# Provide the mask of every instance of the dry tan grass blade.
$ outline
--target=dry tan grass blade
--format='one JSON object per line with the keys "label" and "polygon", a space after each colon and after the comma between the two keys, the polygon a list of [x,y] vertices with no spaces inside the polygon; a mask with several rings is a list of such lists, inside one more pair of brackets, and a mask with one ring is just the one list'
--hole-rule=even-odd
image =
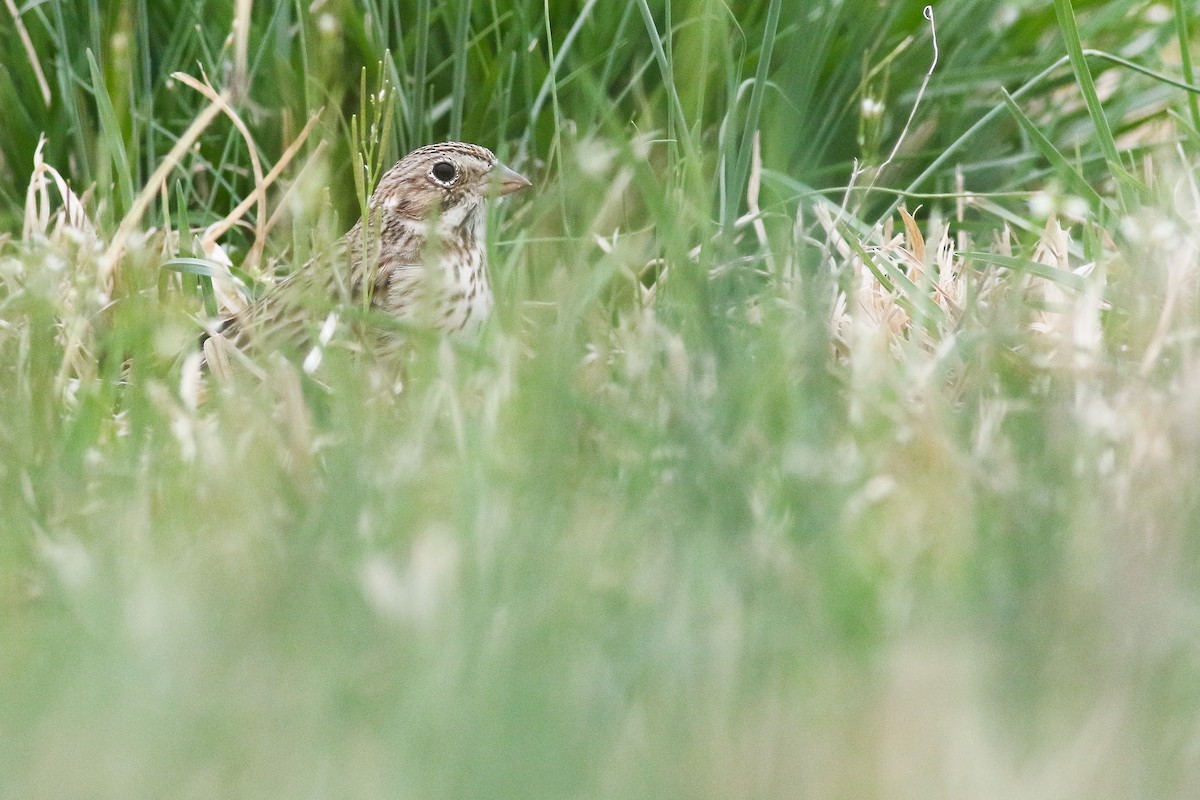
{"label": "dry tan grass blade", "polygon": [[232,24],[233,28],[231,33],[234,40],[234,52],[233,73],[231,83],[235,94],[240,97],[244,95],[248,87],[248,43],[250,31],[253,0],[236,0],[234,16]]}
{"label": "dry tan grass blade", "polygon": [[[1102,348],[1103,336],[1100,315],[1103,304],[1103,280],[1092,280],[1083,291],[1071,291],[1055,280],[1031,276],[1032,285],[1042,294],[1044,309],[1035,313],[1029,328],[1042,336],[1047,359],[1062,366],[1082,370],[1093,366]],[[1082,276],[1092,275],[1094,264],[1088,264],[1072,270],[1069,259],[1070,236],[1055,217],[1051,217],[1034,252],[1033,260],[1061,271]]]}
{"label": "dry tan grass blade", "polygon": [[[260,201],[261,192],[257,191],[245,199],[223,219],[209,226],[203,234],[202,241],[206,246],[217,241],[244,216],[251,206]],[[262,191],[270,187],[289,164],[306,141],[317,121],[319,116],[313,115],[298,136],[285,151],[279,160],[263,178]],[[287,196],[286,193],[264,227],[264,235],[269,232],[277,218],[278,207]],[[319,154],[326,146],[325,142],[320,142],[314,155]],[[256,240],[255,246],[259,245],[260,240]]]}
{"label": "dry tan grass blade", "polygon": [[[44,161],[44,149],[47,139],[43,133],[34,152],[34,166],[26,196],[23,231],[23,239],[28,240],[36,236],[50,236],[53,230],[71,229],[77,231],[88,239],[93,241],[97,238],[95,228],[85,212],[83,202],[57,170]],[[52,181],[62,200],[62,205],[52,214],[49,186]]]}
{"label": "dry tan grass blade", "polygon": [[926,260],[925,240],[915,220],[905,207],[901,206],[898,210],[903,222],[910,250],[918,265],[924,265]]}
{"label": "dry tan grass blade", "polygon": [[285,152],[280,160],[268,173],[264,174],[255,143],[247,127],[235,110],[230,106],[228,92],[219,92],[210,85],[184,73],[176,72],[171,77],[204,95],[210,102],[171,149],[147,182],[119,226],[117,232],[101,260],[98,284],[104,293],[111,289],[113,274],[129,239],[141,221],[153,198],[161,189],[168,174],[181,163],[183,157],[217,116],[222,113],[228,116],[245,140],[255,181],[255,191],[222,220],[209,228],[202,238],[202,248],[207,256],[215,259],[216,240],[241,219],[253,204],[259,206],[255,224],[255,240],[246,261],[251,267],[261,257],[272,219],[268,213],[266,192],[299,151],[315,125],[317,117],[312,117],[297,138]]}
{"label": "dry tan grass blade", "polygon": [[[193,145],[221,111],[221,106],[211,102],[191,124],[167,154],[147,182],[122,220],[112,241],[101,259],[98,283],[100,290],[107,293],[111,290],[113,275],[130,237],[141,222],[146,211],[154,200],[167,176],[181,163],[184,155]],[[176,78],[181,74],[175,73]]]}
{"label": "dry tan grass blade", "polygon": [[234,109],[229,105],[226,93],[219,93],[206,82],[202,83],[186,73],[176,72],[172,77],[201,93],[231,120],[245,141],[255,182],[255,190],[252,196],[260,209],[256,219],[255,242],[247,256],[246,263],[251,266],[256,264],[265,244],[268,215],[266,192],[267,185],[255,142],[248,128]]}
{"label": "dry tan grass blade", "polygon": [[750,219],[757,239],[762,250],[764,261],[769,272],[773,275],[777,274],[774,258],[771,253],[767,233],[759,200],[761,186],[762,172],[761,140],[760,131],[756,130],[753,137],[751,167],[747,188],[747,202],[748,214],[739,223],[746,219]]}

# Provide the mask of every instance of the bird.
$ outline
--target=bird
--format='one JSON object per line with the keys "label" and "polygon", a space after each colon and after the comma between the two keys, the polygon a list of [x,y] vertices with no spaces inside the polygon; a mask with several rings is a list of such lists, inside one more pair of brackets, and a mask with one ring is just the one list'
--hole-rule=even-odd
{"label": "bird", "polygon": [[368,201],[366,214],[338,241],[330,257],[315,259],[274,285],[248,307],[218,323],[203,347],[210,362],[212,340],[223,340],[242,350],[270,341],[309,340],[321,319],[313,314],[314,297],[332,307],[344,302],[382,313],[401,322],[452,334],[477,329],[490,314],[494,304],[485,249],[485,206],[489,197],[508,195],[533,185],[526,177],[501,163],[489,148],[463,142],[446,142],[419,147],[402,158],[384,173]]}

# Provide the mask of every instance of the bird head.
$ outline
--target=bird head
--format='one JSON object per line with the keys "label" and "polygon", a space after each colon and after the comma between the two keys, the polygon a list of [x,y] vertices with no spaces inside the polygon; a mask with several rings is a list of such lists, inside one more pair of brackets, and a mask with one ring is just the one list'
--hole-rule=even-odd
{"label": "bird head", "polygon": [[371,207],[382,210],[385,215],[420,221],[424,221],[436,216],[451,224],[458,224],[472,215],[488,196],[509,194],[531,185],[527,179],[498,161],[489,149],[457,141],[424,146],[406,155],[385,173],[371,199]]}

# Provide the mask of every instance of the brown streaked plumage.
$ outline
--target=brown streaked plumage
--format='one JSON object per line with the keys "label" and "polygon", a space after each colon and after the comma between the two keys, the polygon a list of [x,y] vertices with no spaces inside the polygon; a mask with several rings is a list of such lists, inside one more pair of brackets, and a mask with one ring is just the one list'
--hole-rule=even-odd
{"label": "brown streaked plumage", "polygon": [[493,304],[485,253],[485,202],[488,196],[509,194],[531,185],[528,180],[499,162],[490,150],[473,144],[450,142],[421,147],[401,159],[384,174],[370,199],[368,217],[359,220],[338,242],[335,258],[344,269],[324,269],[317,259],[276,285],[251,307],[225,321],[218,330],[221,337],[241,347],[260,339],[309,341],[325,315],[316,318],[304,303],[314,293],[336,302],[349,302],[379,310],[397,318],[450,333],[475,327],[487,317]]}

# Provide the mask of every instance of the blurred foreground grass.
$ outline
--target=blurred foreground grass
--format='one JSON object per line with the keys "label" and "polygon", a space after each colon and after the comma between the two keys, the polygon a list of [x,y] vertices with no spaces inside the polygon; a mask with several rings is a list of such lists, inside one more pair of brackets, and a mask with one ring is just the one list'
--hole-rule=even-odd
{"label": "blurred foreground grass", "polygon": [[[0,153],[0,603],[0,797],[1189,797],[1200,778],[1200,613],[1200,495],[1197,130],[1188,93],[1099,57],[1031,79],[1067,53],[1068,5],[962,3],[938,20],[939,65],[908,129],[903,128],[933,52],[920,6],[803,2],[514,4],[365,2],[245,7],[248,18],[219,3],[28,4],[19,7],[35,61],[14,26],[1,27],[0,97],[7,104]],[[394,123],[375,155],[382,164],[425,140],[460,136],[493,147],[534,175],[537,191],[497,210],[492,230],[498,316],[477,342],[418,342],[401,370],[333,342],[315,374],[263,356],[263,375],[197,389],[193,350],[203,309],[196,280],[162,271],[169,258],[206,255],[203,234],[260,184],[243,134],[217,114],[160,188],[149,177],[210,101],[170,74],[201,76],[198,63],[245,123],[266,173],[318,111],[315,130],[261,207],[219,240],[249,284],[287,270],[357,215],[349,117],[374,115],[380,86],[392,86]],[[1187,23],[1169,7],[1114,1],[1077,5],[1082,42],[1186,82]],[[43,198],[24,194],[42,130],[45,161],[71,180],[89,222],[70,224],[51,181]],[[152,200],[116,262],[104,258],[145,186]],[[1089,77],[1107,117],[1088,113]],[[904,189],[909,219],[886,207]],[[283,209],[266,235],[255,224]]]}

